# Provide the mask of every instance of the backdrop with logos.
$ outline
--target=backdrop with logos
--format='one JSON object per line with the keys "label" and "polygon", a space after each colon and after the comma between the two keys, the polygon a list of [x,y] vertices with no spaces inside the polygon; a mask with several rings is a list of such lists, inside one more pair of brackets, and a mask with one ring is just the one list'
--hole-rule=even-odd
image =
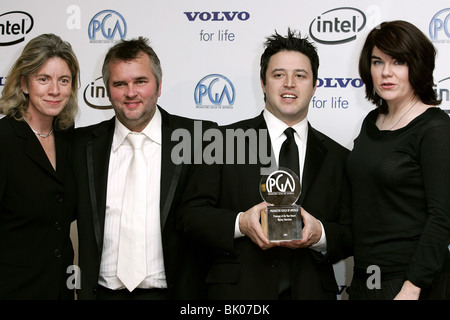
{"label": "backdrop with logos", "polygon": [[[102,1],[74,0],[45,1],[19,0],[3,2],[0,9],[0,92],[4,84],[10,67],[28,41],[41,33],[55,33],[72,44],[81,66],[79,97],[80,110],[75,126],[87,126],[113,117],[101,75],[101,67],[106,50],[119,40],[143,36],[148,38],[161,60],[163,71],[162,94],[158,103],[171,113],[193,118],[213,120],[221,125],[256,116],[265,107],[259,77],[259,62],[265,38],[275,32],[285,35],[289,27],[309,36],[317,46],[320,58],[319,76],[316,93],[311,102],[308,117],[311,124],[351,150],[363,118],[374,107],[364,99],[364,85],[359,77],[357,66],[360,50],[369,31],[383,21],[402,19],[413,23],[425,33],[434,44],[438,52],[434,76],[435,90],[443,101],[440,107],[450,114],[450,9],[448,0],[419,1],[361,0],[337,1],[333,0],[311,1],[286,0],[282,2],[267,0],[194,0],[190,1],[176,0],[147,2],[138,0],[120,1],[116,0]],[[349,259],[334,265],[340,288],[339,299],[346,299],[345,289],[351,280],[353,260]],[[73,237],[76,246],[75,231]]]}

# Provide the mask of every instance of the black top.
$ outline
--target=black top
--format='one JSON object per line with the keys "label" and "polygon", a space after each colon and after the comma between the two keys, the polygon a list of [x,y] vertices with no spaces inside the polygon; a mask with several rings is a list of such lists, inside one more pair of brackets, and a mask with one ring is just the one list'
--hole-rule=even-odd
{"label": "black top", "polygon": [[430,108],[417,117],[406,126],[397,130],[389,131],[379,130],[375,123],[378,114],[377,110],[371,111],[363,121],[361,132],[354,142],[354,147],[348,159],[347,165],[352,187],[353,208],[354,252],[355,267],[366,269],[370,265],[379,265],[383,278],[404,277],[420,287],[429,285],[438,271],[442,270],[444,264],[448,265],[450,234],[450,117],[439,108]]}
{"label": "black top", "polygon": [[75,217],[76,193],[70,158],[70,137],[72,130],[59,131],[55,129],[56,171],[54,170],[39,141],[26,122],[4,117],[0,121],[0,299],[74,299],[74,267],[70,268],[73,263],[74,254],[70,237],[70,226]]}

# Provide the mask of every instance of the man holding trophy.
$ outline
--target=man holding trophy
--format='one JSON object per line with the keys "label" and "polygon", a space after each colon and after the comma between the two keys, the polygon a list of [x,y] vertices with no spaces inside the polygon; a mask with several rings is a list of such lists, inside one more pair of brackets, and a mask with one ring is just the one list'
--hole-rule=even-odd
{"label": "man holding trophy", "polygon": [[[332,264],[351,255],[352,245],[350,204],[345,165],[348,150],[312,127],[307,120],[308,107],[316,89],[319,61],[316,49],[309,41],[289,29],[286,38],[276,33],[267,38],[261,60],[260,78],[264,94],[265,108],[257,117],[218,128],[224,133],[228,130],[257,133],[257,141],[247,139],[245,144],[234,147],[234,155],[222,163],[197,166],[186,190],[184,200],[180,208],[179,226],[186,235],[201,245],[212,248],[213,259],[211,268],[206,279],[209,299],[336,299],[337,288]],[[250,156],[256,152],[271,154],[270,163],[252,162]],[[245,162],[237,156],[244,151]],[[225,145],[233,142],[225,139]]]}

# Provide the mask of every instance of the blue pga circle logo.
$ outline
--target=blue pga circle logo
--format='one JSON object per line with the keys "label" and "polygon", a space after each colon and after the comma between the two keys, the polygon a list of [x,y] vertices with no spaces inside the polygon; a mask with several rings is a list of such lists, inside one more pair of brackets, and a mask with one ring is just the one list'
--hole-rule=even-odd
{"label": "blue pga circle logo", "polygon": [[121,14],[116,11],[112,10],[104,10],[97,13],[91,20],[88,27],[88,35],[91,42],[96,41],[102,41],[101,39],[109,41],[124,39],[126,36],[127,30],[127,26],[126,22],[124,18]]}
{"label": "blue pga circle logo", "polygon": [[233,83],[226,77],[220,74],[210,74],[201,79],[195,87],[194,96],[195,103],[198,108],[231,108],[235,101],[235,89]]}
{"label": "blue pga circle logo", "polygon": [[450,42],[450,8],[445,8],[436,13],[431,20],[429,26],[429,33],[431,41],[436,42]]}

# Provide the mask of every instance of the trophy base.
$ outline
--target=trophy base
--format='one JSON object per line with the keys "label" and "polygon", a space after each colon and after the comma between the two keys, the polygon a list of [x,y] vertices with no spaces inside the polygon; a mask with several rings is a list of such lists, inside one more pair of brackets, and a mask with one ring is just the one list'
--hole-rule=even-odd
{"label": "trophy base", "polygon": [[267,206],[265,211],[261,214],[261,223],[264,231],[270,242],[275,242],[297,240],[302,240],[302,222],[300,210],[300,205],[277,205],[275,206]]}

